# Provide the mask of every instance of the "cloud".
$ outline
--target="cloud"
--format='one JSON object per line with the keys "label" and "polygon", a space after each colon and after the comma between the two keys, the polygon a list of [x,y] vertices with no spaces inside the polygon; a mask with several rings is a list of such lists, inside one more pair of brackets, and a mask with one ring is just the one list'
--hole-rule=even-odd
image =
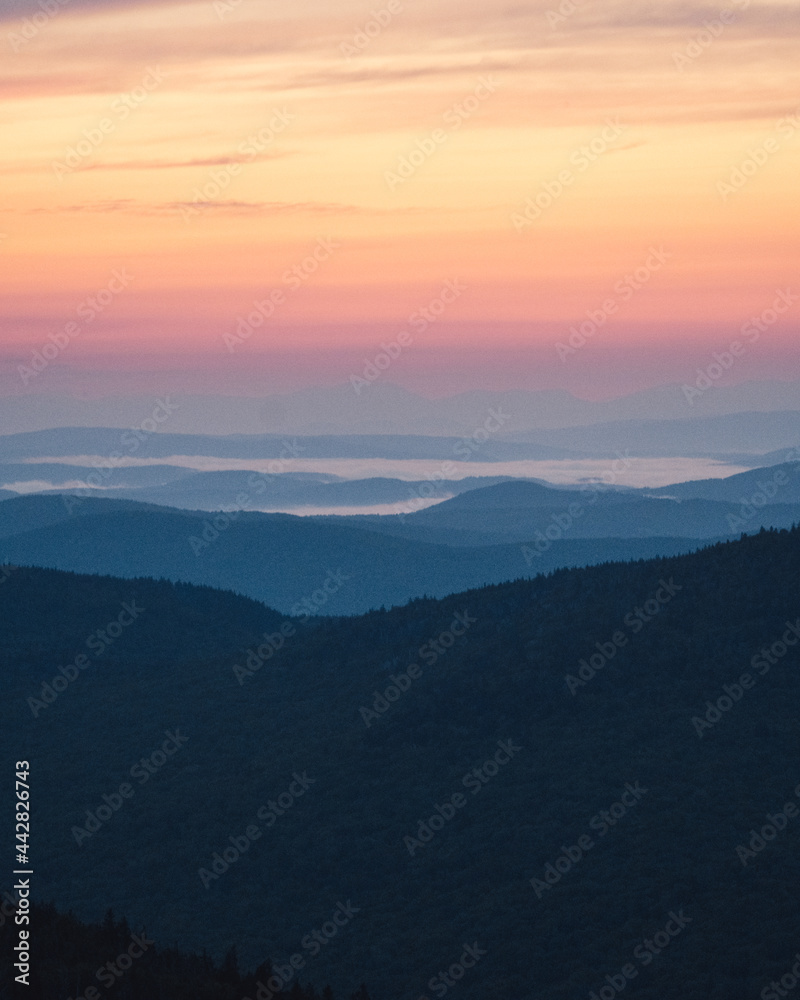
{"label": "cloud", "polygon": [[423,207],[379,208],[342,203],[302,202],[262,202],[237,200],[211,199],[200,202],[188,201],[176,201],[150,204],[129,199],[108,200],[50,207],[38,207],[18,210],[23,214],[38,214],[55,215],[63,213],[86,213],[95,214],[120,213],[139,215],[160,216],[178,214],[187,209],[237,214],[260,214],[275,215],[289,213],[306,213],[316,215],[380,216],[385,215],[429,214],[432,209]]}
{"label": "cloud", "polygon": [[606,0],[602,4],[593,2],[580,5],[577,12],[556,26],[554,33],[591,31],[596,29],[622,31],[655,31],[661,29],[683,29],[690,31],[702,29],[704,21],[718,18],[721,10],[727,8],[733,13],[734,19],[726,28],[726,33],[740,29],[752,37],[768,37],[800,28],[800,9],[795,6],[782,3],[751,3],[745,10],[742,3],[735,0],[727,2],[676,3],[657,5],[647,2],[632,3],[627,0],[618,0],[610,3]]}
{"label": "cloud", "polygon": [[220,156],[182,160],[160,161],[156,160],[148,161],[144,160],[140,161],[133,160],[92,164],[75,169],[76,173],[91,171],[122,170],[134,171],[139,170],[161,170],[224,166],[232,164],[262,162],[287,157],[295,154],[286,151],[269,153],[253,156]]}
{"label": "cloud", "polygon": [[[104,11],[118,9],[125,9],[143,5],[165,7],[170,5],[170,0],[52,0],[57,4],[58,12],[72,10]],[[0,21],[29,17],[42,12],[43,8],[41,0],[3,0],[3,5],[0,11]],[[187,0],[190,2],[200,3],[201,0]],[[186,0],[180,0],[185,4]]]}
{"label": "cloud", "polygon": [[520,58],[490,59],[476,55],[445,64],[431,60],[417,65],[393,66],[384,62],[353,70],[333,65],[326,71],[294,77],[287,85],[296,89],[324,87],[337,85],[378,84],[391,84],[406,83],[435,78],[462,77],[468,74],[478,76],[495,72],[507,72],[520,67]]}
{"label": "cloud", "polygon": [[266,214],[282,214],[288,212],[305,212],[317,214],[351,214],[361,211],[357,206],[308,202],[297,203],[281,202],[261,202],[209,199],[201,202],[187,201],[168,202],[155,207],[157,212],[180,212],[185,209],[215,210],[224,212]]}

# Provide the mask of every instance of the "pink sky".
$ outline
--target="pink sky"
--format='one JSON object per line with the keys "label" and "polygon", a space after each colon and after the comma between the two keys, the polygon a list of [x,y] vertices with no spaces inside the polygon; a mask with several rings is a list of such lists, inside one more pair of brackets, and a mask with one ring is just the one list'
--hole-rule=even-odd
{"label": "pink sky", "polygon": [[[568,17],[546,0],[503,10],[487,0],[381,4],[325,4],[262,0],[69,4],[45,18],[33,0],[14,0],[0,25],[8,49],[0,70],[0,94],[6,137],[0,157],[5,197],[0,218],[4,279],[0,301],[0,373],[13,375],[50,341],[72,331],[34,388],[81,383],[84,371],[99,372],[118,389],[172,372],[208,391],[242,391],[254,379],[266,390],[345,381],[405,329],[413,338],[393,364],[392,380],[433,395],[473,387],[567,388],[586,397],[605,396],[667,381],[681,381],[738,337],[744,323],[769,311],[779,290],[799,288],[796,178],[800,164],[800,11],[788,1],[707,5],[579,2]],[[799,306],[782,311],[729,373],[730,381],[798,377]],[[571,328],[607,312],[607,317],[573,355],[558,356]],[[261,321],[245,325],[262,302]]]}

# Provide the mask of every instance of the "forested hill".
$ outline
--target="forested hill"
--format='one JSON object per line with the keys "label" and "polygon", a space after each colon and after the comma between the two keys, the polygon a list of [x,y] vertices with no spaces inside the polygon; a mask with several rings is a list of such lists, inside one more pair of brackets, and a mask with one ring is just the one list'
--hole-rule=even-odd
{"label": "forested hill", "polygon": [[[277,625],[261,627],[253,602],[164,584],[164,610],[133,624],[120,640],[35,716],[28,704],[88,634],[86,618],[71,628],[63,601],[80,603],[82,588],[110,588],[109,605],[100,605],[99,628],[132,583],[18,569],[1,584],[3,697],[9,720],[0,738],[10,759],[33,757],[38,893],[85,919],[99,919],[109,906],[160,939],[222,958],[234,944],[245,968],[268,957],[284,967],[294,953],[306,959],[301,978],[348,996],[364,979],[375,996],[410,1000],[443,995],[441,978],[471,948],[481,954],[457,981],[462,1000],[585,1000],[633,972],[631,993],[644,1000],[733,1000],[756,995],[793,967],[800,921],[800,671],[795,640],[800,630],[800,530],[761,532],[687,556],[558,572],[348,619],[319,620],[279,643]],[[351,915],[322,946],[312,936],[345,909]],[[250,629],[280,648],[258,664]],[[182,738],[179,751],[155,762],[166,732]],[[38,573],[46,597],[25,610],[21,587],[33,598]],[[207,656],[199,647],[204,622],[215,637]],[[124,645],[139,624],[145,649]],[[183,617],[171,611],[170,592],[186,603]],[[147,778],[134,777],[142,759],[152,765]],[[206,601],[204,615],[189,614],[194,601]],[[126,781],[134,795],[115,799]]]}
{"label": "forested hill", "polygon": [[[477,538],[481,550],[418,537],[394,537],[384,521],[399,525],[399,519],[310,518],[245,511],[232,515],[182,511],[117,500],[89,498],[78,501],[71,513],[63,497],[33,495],[0,502],[0,561],[122,577],[154,577],[221,588],[245,594],[287,614],[304,603],[315,614],[359,614],[373,608],[401,604],[424,594],[437,597],[566,565],[576,565],[690,551],[699,546],[702,533],[685,530],[687,519],[682,516],[683,538],[663,537],[593,538],[566,537],[560,542],[536,545],[533,529],[519,536],[536,547],[529,551],[521,543],[494,545]],[[724,537],[730,530],[723,516],[708,524],[716,537]],[[790,508],[781,513],[786,520],[772,526],[792,524]],[[492,518],[484,514],[478,518],[483,527],[491,526]],[[448,528],[446,538],[461,534]],[[630,529],[632,519],[619,516]]]}
{"label": "forested hill", "polygon": [[178,660],[191,662],[225,654],[239,644],[244,648],[266,630],[277,629],[286,618],[258,601],[209,587],[145,578],[127,579],[0,564],[0,657],[4,670],[35,669],[49,661],[55,668],[82,653],[99,662],[151,663],[168,664]]}

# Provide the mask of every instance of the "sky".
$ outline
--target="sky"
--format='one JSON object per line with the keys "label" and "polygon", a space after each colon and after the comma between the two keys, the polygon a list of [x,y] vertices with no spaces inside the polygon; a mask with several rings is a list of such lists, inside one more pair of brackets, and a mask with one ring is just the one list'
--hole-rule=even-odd
{"label": "sky", "polygon": [[[346,381],[388,358],[392,380],[432,395],[472,388],[566,388],[586,398],[600,398],[669,381],[692,381],[736,340],[745,345],[723,376],[728,382],[797,378],[799,320],[797,180],[800,163],[800,9],[793,2],[663,3],[534,0],[525,4],[492,0],[338,0],[194,0],[182,3],[93,0],[7,0],[0,15],[2,148],[0,374],[13,393],[112,384],[141,391],[151,374],[169,372],[186,388],[231,392],[255,382],[268,392]],[[757,340],[744,342],[742,328],[755,317],[761,325]]]}

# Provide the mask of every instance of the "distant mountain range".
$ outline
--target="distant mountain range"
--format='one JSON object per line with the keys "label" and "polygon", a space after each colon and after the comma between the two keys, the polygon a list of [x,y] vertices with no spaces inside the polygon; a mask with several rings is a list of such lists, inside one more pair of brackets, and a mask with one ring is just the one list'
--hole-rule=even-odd
{"label": "distant mountain range", "polygon": [[591,453],[572,452],[560,447],[494,439],[484,430],[478,440],[460,437],[383,435],[376,434],[323,436],[250,435],[214,436],[195,434],[177,434],[164,430],[152,432],[113,428],[65,428],[0,436],[0,461],[13,462],[31,458],[55,458],[63,456],[111,456],[140,459],[156,459],[174,456],[210,456],[218,458],[252,459],[353,458],[422,459],[477,462],[577,458]]}
{"label": "distant mountain range", "polygon": [[234,471],[230,472],[199,473],[159,487],[121,490],[113,494],[153,504],[206,511],[235,508],[237,497],[245,497],[248,506],[257,509],[283,510],[304,507],[313,508],[386,505],[396,505],[398,512],[416,510],[421,499],[439,499],[507,481],[507,477],[469,477],[459,480],[441,480],[433,484],[426,481],[411,481],[382,477],[352,480],[321,474],[285,474],[275,477]]}
{"label": "distant mountain range", "polygon": [[[74,459],[73,476],[86,479],[94,470],[85,471],[90,458],[110,471],[124,461],[142,462],[172,459],[172,468],[137,480],[114,473],[112,485],[158,485],[177,479],[178,458],[274,461],[273,474],[284,472],[289,461],[300,459],[341,459],[432,460],[441,464],[440,478],[454,478],[448,463],[470,462],[559,461],[590,459],[704,457],[751,467],[788,461],[800,443],[800,411],[768,413],[752,412],[718,417],[661,421],[635,421],[510,434],[498,423],[473,428],[472,436],[459,437],[364,434],[309,436],[272,434],[219,436],[174,433],[164,427],[156,430],[70,427],[0,436],[1,484],[46,477],[43,465],[59,466],[58,458]],[[68,478],[69,469],[51,468],[53,474]],[[765,452],[772,457],[767,462],[760,457]]]}
{"label": "distant mountain range", "polygon": [[790,527],[800,521],[800,503],[796,498],[796,483],[787,492],[787,502],[780,502],[782,486],[776,484],[773,496],[762,501],[754,488],[755,501],[725,500],[686,497],[672,498],[670,487],[653,495],[646,491],[555,490],[535,483],[509,482],[469,492],[401,518],[367,516],[347,519],[395,536],[460,546],[535,542],[549,551],[552,544],[566,538],[712,538],[754,531],[764,527]]}
{"label": "distant mountain range", "polygon": [[29,496],[0,501],[0,561],[124,577],[149,576],[225,588],[261,600],[285,613],[328,614],[357,614],[376,607],[399,605],[424,594],[442,596],[462,589],[531,575],[565,565],[577,565],[689,551],[698,546],[698,538],[572,539],[549,546],[545,553],[526,553],[520,544],[492,545],[486,537],[470,538],[466,548],[425,539],[451,535],[424,526],[410,530],[410,537],[395,537],[349,518],[303,518],[243,512],[234,518],[167,509],[123,501],[85,499],[69,513],[61,496]]}
{"label": "distant mountain range", "polygon": [[[125,577],[151,576],[230,589],[265,602],[287,614],[305,600],[314,614],[356,614],[376,607],[399,605],[424,594],[441,597],[466,588],[528,576],[557,568],[688,552],[702,541],[800,524],[799,462],[739,474],[727,479],[678,484],[659,490],[564,489],[536,482],[507,480],[473,489],[416,512],[392,516],[310,517],[260,513],[230,505],[225,513],[171,508],[121,499],[32,494],[0,501],[0,556],[4,561]],[[280,487],[304,498],[338,495],[340,501],[384,500],[409,485],[389,480],[321,483],[301,478]],[[179,479],[150,493],[203,502],[231,487],[228,497],[234,499],[236,482],[250,473],[213,473]],[[224,484],[215,495],[208,479]]]}
{"label": "distant mountain range", "polygon": [[[125,466],[103,469],[45,462],[41,463],[0,464],[0,482],[26,487],[22,492],[59,492],[79,488],[78,495],[131,499],[147,503],[196,510],[225,510],[237,505],[237,498],[245,497],[250,508],[283,510],[298,507],[336,507],[395,504],[401,509],[408,506],[413,510],[421,497],[442,499],[466,491],[507,481],[508,477],[468,477],[460,480],[408,481],[384,477],[351,480],[325,473],[282,473],[276,476],[248,471],[196,472],[185,467],[163,465]],[[38,483],[52,484],[52,488],[31,490],[27,487]],[[17,494],[5,490],[8,496]]]}
{"label": "distant mountain range", "polygon": [[[82,484],[79,495],[135,500],[146,503],[192,510],[228,510],[237,507],[259,510],[280,510],[393,505],[394,513],[415,514],[424,504],[507,483],[502,490],[478,494],[443,508],[446,512],[464,511],[483,506],[508,508],[557,506],[586,500],[576,487],[560,487],[537,480],[513,480],[509,477],[475,477],[413,481],[384,477],[349,479],[326,473],[282,473],[274,475],[245,471],[197,472],[182,466],[161,465],[92,467],[53,462],[0,463],[0,483],[22,488],[21,492],[63,492]],[[637,498],[695,499],[744,504],[753,495],[758,505],[800,503],[796,468],[800,467],[800,449],[781,451],[782,458],[795,453],[798,460],[725,478],[680,483],[655,489],[609,488],[598,485],[604,492],[604,505],[625,498],[629,503]],[[686,516],[679,535],[688,527],[696,534],[693,519]],[[445,515],[438,511],[427,520],[432,524]],[[427,519],[420,517],[414,523],[421,524]],[[762,496],[762,486],[769,495]]]}
{"label": "distant mountain range", "polygon": [[[569,449],[579,447],[582,452],[603,455],[629,452],[636,456],[725,456],[729,460],[757,460],[764,465],[762,453],[794,449],[800,441],[800,410],[772,412],[747,412],[720,416],[665,420],[642,419],[544,431],[540,430],[506,436],[516,441],[525,441],[540,446]],[[779,457],[786,460],[785,454]]]}
{"label": "distant mountain range", "polygon": [[[454,436],[469,435],[482,424],[491,408],[499,408],[508,414],[507,431],[518,432],[622,421],[673,420],[747,412],[800,411],[800,382],[763,381],[713,387],[689,404],[680,384],[665,385],[610,400],[588,401],[559,390],[521,391],[472,391],[437,399],[429,399],[382,380],[357,393],[350,383],[316,387],[284,394],[259,397],[178,394],[168,397],[172,409],[166,429],[173,433],[338,435],[363,434]],[[158,400],[151,396],[118,396],[90,399],[38,392],[21,393],[16,373],[0,377],[0,425],[7,434],[62,426],[123,428],[139,425],[150,417]]]}
{"label": "distant mountain range", "polygon": [[784,451],[779,453],[784,458],[790,453],[794,460],[721,478],[679,483],[658,489],[638,490],[639,494],[680,499],[703,499],[734,502],[743,505],[749,504],[758,507],[771,503],[787,504],[800,503],[800,448]]}

